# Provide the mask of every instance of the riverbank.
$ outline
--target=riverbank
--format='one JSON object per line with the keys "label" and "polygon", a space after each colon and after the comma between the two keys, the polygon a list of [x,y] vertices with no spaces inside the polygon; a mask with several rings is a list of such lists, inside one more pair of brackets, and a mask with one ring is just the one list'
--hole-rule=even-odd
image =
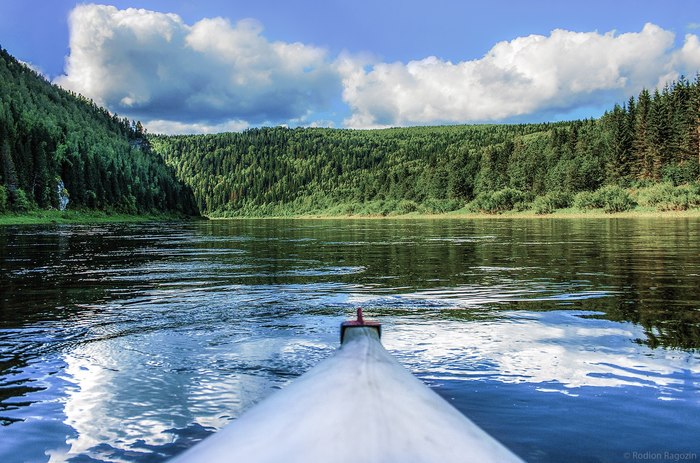
{"label": "riverbank", "polygon": [[646,208],[637,208],[629,211],[614,213],[607,213],[600,209],[584,210],[572,208],[558,210],[549,214],[536,214],[533,210],[519,211],[508,211],[498,214],[494,214],[471,212],[464,209],[438,214],[429,214],[417,212],[402,214],[330,214],[320,213],[314,214],[222,217],[213,216],[197,218],[173,214],[155,214],[135,215],[97,211],[69,211],[43,210],[33,211],[22,214],[0,214],[0,225],[65,224],[124,223],[193,220],[288,219],[312,220],[317,219],[332,219],[336,220],[397,219],[435,220],[448,219],[472,220],[489,219],[570,219],[631,218],[700,218],[700,208],[678,211],[662,211]]}
{"label": "riverbank", "polygon": [[248,216],[218,217],[214,215],[206,217],[211,220],[268,219],[345,219],[349,220],[372,219],[506,219],[583,219],[588,218],[592,219],[611,218],[700,218],[700,208],[676,211],[660,211],[655,209],[639,207],[628,211],[613,213],[608,213],[600,209],[585,210],[573,208],[561,209],[549,214],[537,214],[533,210],[517,211],[508,211],[497,214],[474,212],[464,209],[438,214],[428,214],[417,212],[412,212],[404,214],[326,214],[322,213],[314,214],[283,215],[277,216]]}
{"label": "riverbank", "polygon": [[134,215],[102,211],[88,210],[79,211],[73,210],[62,211],[54,210],[37,210],[19,214],[0,214],[0,226],[5,225],[59,224],[83,224],[106,223],[125,223],[167,221],[196,220],[197,218],[183,216],[178,214],[167,214],[169,213]]}

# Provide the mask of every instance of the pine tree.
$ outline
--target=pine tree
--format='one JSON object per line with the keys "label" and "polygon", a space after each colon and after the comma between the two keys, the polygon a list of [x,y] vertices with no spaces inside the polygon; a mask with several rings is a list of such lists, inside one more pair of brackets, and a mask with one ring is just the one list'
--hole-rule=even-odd
{"label": "pine tree", "polygon": [[660,179],[663,166],[667,164],[669,160],[670,154],[671,127],[668,108],[668,92],[665,88],[663,95],[656,89],[651,102],[648,121],[648,131],[651,156],[651,177],[656,180]]}
{"label": "pine tree", "polygon": [[7,186],[8,190],[13,191],[18,187],[18,180],[15,165],[11,154],[9,142],[7,138],[3,138],[0,145],[0,166],[2,170],[2,177],[3,183]]}
{"label": "pine tree", "polygon": [[651,177],[653,168],[651,158],[650,146],[648,138],[648,116],[651,103],[651,98],[648,90],[644,89],[640,94],[637,101],[636,110],[636,115],[634,129],[632,172],[638,178],[642,179]]}
{"label": "pine tree", "polygon": [[632,152],[632,138],[626,111],[616,104],[611,114],[610,112],[606,120],[610,126],[611,135],[609,143],[609,151],[607,164],[608,182],[613,183],[627,178],[630,172],[630,160]]}

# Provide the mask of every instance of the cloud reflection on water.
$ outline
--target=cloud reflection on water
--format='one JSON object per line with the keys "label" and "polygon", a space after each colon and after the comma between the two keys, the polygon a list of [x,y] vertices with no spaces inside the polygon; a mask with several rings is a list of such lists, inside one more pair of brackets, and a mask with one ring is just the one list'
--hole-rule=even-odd
{"label": "cloud reflection on water", "polygon": [[291,350],[285,339],[232,337],[226,340],[217,340],[219,333],[201,333],[176,330],[134,334],[83,344],[62,357],[67,365],[63,373],[72,385],[67,388],[64,403],[65,424],[75,431],[67,440],[69,449],[52,451],[50,462],[64,461],[78,455],[91,455],[99,459],[107,444],[111,453],[116,445],[126,452],[140,446],[167,448],[178,437],[171,431],[196,426],[211,430],[220,428],[286,380],[272,377],[270,373],[280,352]]}
{"label": "cloud reflection on water", "polygon": [[508,383],[554,383],[561,386],[561,390],[590,386],[599,387],[650,386],[658,388],[660,400],[671,394],[675,396],[691,382],[697,390],[700,385],[700,366],[697,353],[674,350],[654,350],[633,341],[644,338],[644,330],[636,324],[614,322],[588,317],[596,313],[575,311],[501,313],[495,318],[469,323],[461,321],[429,322],[418,320],[401,320],[394,330],[387,330],[384,344],[419,373],[423,371],[430,372],[422,377],[427,380],[457,379],[466,380],[490,379]]}
{"label": "cloud reflection on water", "polygon": [[[172,430],[182,430],[194,425],[214,431],[331,352],[334,342],[325,333],[317,340],[292,337],[251,336],[221,332],[175,330],[140,333],[83,344],[64,356],[71,385],[65,399],[65,423],[76,432],[67,440],[68,452],[55,452],[50,461],[63,461],[78,454],[98,456],[104,445],[122,445],[125,452],[141,445],[165,449],[177,439]],[[572,311],[484,313],[478,321],[450,320],[446,313],[439,321],[423,316],[385,316],[384,343],[404,365],[433,386],[452,381],[493,381],[510,384],[532,384],[541,392],[559,392],[575,397],[577,388],[650,387],[658,390],[658,399],[691,400],[697,402],[700,367],[695,353],[650,348],[631,341],[644,335],[637,325],[590,318],[591,312]],[[309,357],[310,352],[315,360],[299,363],[300,358]]]}

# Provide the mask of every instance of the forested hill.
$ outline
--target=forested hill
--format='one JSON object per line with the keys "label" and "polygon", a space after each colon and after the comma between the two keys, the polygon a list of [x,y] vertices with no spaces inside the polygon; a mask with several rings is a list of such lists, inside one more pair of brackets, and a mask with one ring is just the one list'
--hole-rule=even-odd
{"label": "forested hill", "polygon": [[[492,212],[536,206],[539,212],[569,206],[578,198],[580,207],[603,207],[608,200],[611,210],[623,209],[634,203],[627,192],[663,182],[663,188],[652,191],[652,196],[683,196],[663,207],[681,209],[700,205],[698,127],[700,112],[700,85],[697,79],[693,82],[682,79],[658,92],[641,94],[597,119],[550,124],[423,127],[369,130],[261,128],[238,133],[189,136],[151,136],[152,145],[193,189],[201,211],[215,215],[277,215],[315,213],[370,213],[443,212],[463,207]],[[647,198],[650,205],[660,204],[662,197]],[[602,189],[602,195],[578,194]]]}
{"label": "forested hill", "polygon": [[135,124],[111,114],[91,101],[49,83],[41,76],[14,58],[6,51],[0,48],[0,213],[10,211],[23,212],[36,208],[59,208],[59,199],[68,199],[68,207],[118,211],[127,213],[176,212],[189,215],[197,213],[191,189],[175,177],[173,170],[165,165],[161,157],[152,152],[140,124]]}
{"label": "forested hill", "polygon": [[[340,204],[350,207],[374,200],[407,200],[423,202],[433,199],[468,199],[480,190],[492,188],[494,179],[476,175],[481,169],[483,149],[487,148],[494,169],[500,170],[499,164],[505,150],[512,149],[513,140],[536,136],[551,128],[547,125],[415,127],[380,130],[344,130],[316,128],[287,129],[282,127],[253,129],[240,133],[187,136],[151,136],[152,145],[193,189],[201,211],[208,213],[223,213],[257,215],[325,211]],[[563,130],[566,124],[554,126]]]}

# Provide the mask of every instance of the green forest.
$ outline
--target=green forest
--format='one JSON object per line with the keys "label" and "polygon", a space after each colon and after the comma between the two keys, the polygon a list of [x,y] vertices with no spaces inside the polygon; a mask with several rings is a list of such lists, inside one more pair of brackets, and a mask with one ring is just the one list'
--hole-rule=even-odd
{"label": "green forest", "polygon": [[0,48],[0,213],[63,208],[108,211],[131,214],[162,212],[219,217],[249,216],[438,214],[453,211],[492,213],[528,210],[541,215],[568,208],[618,212],[640,207],[656,210],[682,210],[700,207],[700,81],[682,78],[655,92],[644,91],[596,119],[520,125],[493,124],[360,130],[316,128],[257,128],[238,133],[168,136],[146,134],[141,124],[111,113],[90,100],[57,87]]}
{"label": "green forest", "polygon": [[113,115],[90,100],[52,85],[41,76],[0,48],[0,214],[9,212],[22,213],[36,209],[56,209],[67,204],[70,209],[89,209],[135,214],[166,212],[190,215],[198,214],[190,188],[175,177],[172,169],[165,164],[160,156],[152,152],[141,124]]}
{"label": "green forest", "polygon": [[610,213],[627,210],[639,205],[659,210],[682,210],[700,206],[699,126],[700,116],[700,82],[682,78],[657,92],[642,91],[638,97],[616,106],[600,118],[548,124],[443,126],[361,130],[310,128],[257,128],[238,133],[180,136],[149,136],[152,146],[193,190],[200,211],[211,216],[278,216],[308,214],[371,214],[442,213],[459,209],[491,213],[530,209],[542,215],[561,208],[602,209]]}

